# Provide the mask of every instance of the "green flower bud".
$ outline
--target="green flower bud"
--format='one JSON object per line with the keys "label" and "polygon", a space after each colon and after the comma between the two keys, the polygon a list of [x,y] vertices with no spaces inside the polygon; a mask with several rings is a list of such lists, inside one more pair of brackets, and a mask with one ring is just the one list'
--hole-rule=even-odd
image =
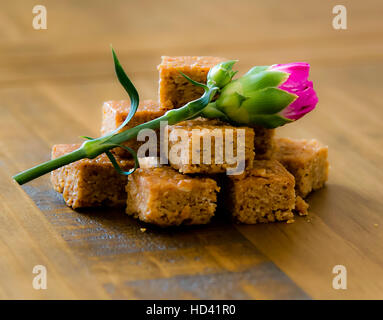
{"label": "green flower bud", "polygon": [[233,66],[237,60],[230,60],[232,61],[228,61],[220,63],[211,68],[207,76],[207,85],[210,86],[215,86],[219,88],[223,87],[231,81],[236,72],[231,70]]}

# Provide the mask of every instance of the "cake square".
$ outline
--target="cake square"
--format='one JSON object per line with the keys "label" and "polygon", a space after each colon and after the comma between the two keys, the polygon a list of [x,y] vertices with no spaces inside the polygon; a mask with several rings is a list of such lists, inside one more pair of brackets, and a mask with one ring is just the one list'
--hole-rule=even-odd
{"label": "cake square", "polygon": [[201,118],[192,120],[184,121],[168,127],[168,134],[169,162],[172,167],[185,174],[197,173],[212,174],[227,172],[229,174],[241,174],[245,168],[252,168],[254,157],[254,129],[246,127],[235,127],[221,121]]}
{"label": "cake square", "polygon": [[248,224],[265,223],[277,221],[293,220],[294,215],[292,211],[295,206],[294,178],[277,160],[254,160],[254,168],[246,170],[241,176],[228,176],[227,180],[225,193],[227,201],[227,207],[234,219],[238,222]]}
{"label": "cake square", "polygon": [[161,64],[158,66],[159,74],[159,100],[161,108],[168,110],[181,107],[187,103],[200,97],[203,93],[203,89],[192,84],[179,73],[181,72],[198,82],[206,83],[209,70],[218,63],[228,60],[223,58],[206,56],[177,56],[175,57],[163,56]]}
{"label": "cake square", "polygon": [[[125,188],[127,181],[127,176],[122,175],[117,172],[110,161],[105,154],[103,154],[93,159],[82,159],[57,169],[51,172],[51,181],[54,189],[62,194],[67,205],[73,208],[105,206],[116,207],[123,207],[126,203],[126,195]],[[54,159],[75,150],[80,147],[80,144],[60,144],[53,146],[51,155],[53,160]],[[130,159],[123,159],[116,157],[116,159],[123,170],[127,171],[134,167],[134,160]]]}
{"label": "cake square", "polygon": [[127,202],[126,213],[145,222],[155,224],[163,227],[168,226],[176,226],[182,224],[188,225],[197,224],[204,224],[208,223],[214,214],[216,207],[217,193],[219,189],[215,180],[204,177],[192,177],[181,174],[169,167],[162,167],[146,169],[140,168],[128,177],[129,181],[126,187],[127,195]]}
{"label": "cake square", "polygon": [[328,147],[323,145],[316,140],[297,140],[286,138],[275,139],[275,149],[273,157],[282,163],[290,173],[294,175],[296,183],[296,194],[304,198],[312,191],[323,187],[328,178],[329,163],[328,162]]}
{"label": "cake square", "polygon": [[[130,109],[130,100],[117,100],[104,102],[102,109],[102,118],[101,135],[105,135],[119,127],[127,117]],[[163,115],[165,111],[160,109],[158,103],[152,100],[145,100],[140,103],[134,116],[130,121],[121,131],[123,131],[159,117]],[[136,151],[137,151],[140,146],[146,142],[142,141],[137,141],[137,139],[132,139],[124,143],[124,145],[131,148]],[[113,153],[122,157],[131,158],[131,154],[122,148],[114,148]],[[159,136],[159,130],[156,130],[157,134],[157,139]],[[159,145],[159,138],[156,143]]]}

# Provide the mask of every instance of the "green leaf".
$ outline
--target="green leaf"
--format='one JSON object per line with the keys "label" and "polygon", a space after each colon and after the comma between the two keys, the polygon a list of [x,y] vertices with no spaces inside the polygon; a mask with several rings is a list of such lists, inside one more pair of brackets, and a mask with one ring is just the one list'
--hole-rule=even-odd
{"label": "green leaf", "polygon": [[135,162],[135,167],[132,169],[128,171],[126,171],[122,170],[112,153],[109,151],[107,151],[105,152],[112,164],[115,170],[120,174],[125,175],[129,175],[131,174],[138,168],[139,164],[136,152],[132,149],[123,145],[115,145],[117,148],[117,146],[122,148],[128,151],[133,155]]}
{"label": "green leaf", "polygon": [[242,103],[241,108],[245,108],[249,113],[251,115],[274,114],[278,113],[285,108],[297,98],[297,96],[277,88],[267,88],[255,92],[246,100]]}
{"label": "green leaf", "polygon": [[139,168],[139,163],[137,155],[135,151],[129,147],[125,146],[126,145],[119,144],[118,146],[126,150],[131,153],[131,154],[133,157],[135,161],[135,166],[134,171],[138,166]]}
{"label": "green leaf", "polygon": [[205,92],[206,91],[209,89],[208,86],[202,83],[196,81],[192,79],[182,72],[180,71],[178,72],[187,80],[194,85],[204,88]]}
{"label": "green leaf", "polygon": [[87,136],[81,136],[79,137],[87,140],[93,140],[95,139]]}
{"label": "green leaf", "polygon": [[115,72],[121,85],[122,85],[128,94],[131,101],[131,104],[130,109],[128,115],[124,121],[118,128],[113,131],[113,133],[120,131],[131,119],[134,115],[137,110],[139,103],[139,96],[137,91],[135,87],[126,74],[119,61],[115,52],[113,48],[112,49],[113,58],[114,60]]}

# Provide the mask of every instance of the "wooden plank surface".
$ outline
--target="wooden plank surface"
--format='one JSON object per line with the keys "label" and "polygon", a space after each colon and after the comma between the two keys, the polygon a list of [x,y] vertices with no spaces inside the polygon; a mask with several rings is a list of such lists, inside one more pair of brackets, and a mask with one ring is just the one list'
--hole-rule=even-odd
{"label": "wooden plank surface", "polygon": [[[36,2],[5,0],[0,13],[0,250],[0,298],[55,298],[134,299],[141,298],[332,299],[383,299],[383,162],[382,103],[379,95],[382,87],[383,57],[382,1],[342,1],[348,11],[348,30],[336,31],[332,27],[334,1],[267,1],[253,0],[229,1],[216,0],[112,1],[38,1],[48,9],[48,30],[37,31],[32,28],[32,9]],[[121,211],[101,210],[74,211],[66,207],[61,197],[52,190],[47,175],[20,188],[10,179],[13,174],[49,158],[50,147],[54,144],[79,142],[78,135],[97,135],[100,127],[101,105],[104,100],[127,98],[115,79],[109,47],[110,42],[116,48],[121,60],[137,86],[142,99],[157,98],[157,66],[161,55],[213,55],[239,59],[238,68],[242,72],[254,65],[299,61],[311,62],[313,80],[319,96],[318,109],[298,122],[279,129],[277,135],[304,138],[316,138],[329,145],[331,172],[327,186],[309,197],[310,215],[291,224],[280,223],[254,226],[234,225],[221,216],[206,226],[165,230],[150,228],[144,234],[140,230],[140,223],[124,215]],[[344,264],[348,272],[348,290],[335,290],[332,286],[332,267]],[[48,272],[48,290],[34,290],[32,267],[39,264],[46,265]]]}

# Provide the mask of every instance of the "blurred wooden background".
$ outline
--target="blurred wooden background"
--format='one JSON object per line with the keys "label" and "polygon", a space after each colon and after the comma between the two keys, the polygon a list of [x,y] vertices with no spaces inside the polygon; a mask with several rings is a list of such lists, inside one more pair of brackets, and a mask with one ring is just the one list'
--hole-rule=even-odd
{"label": "blurred wooden background", "polygon": [[[383,1],[341,1],[348,11],[348,30],[334,30],[332,8],[338,1],[172,0],[155,1],[89,0],[14,1],[2,1],[0,16],[0,298],[239,298],[248,299],[297,298],[316,299],[383,298],[383,154],[382,107],[383,39]],[[318,92],[320,103],[314,112],[298,122],[278,130],[279,135],[318,139],[329,145],[331,166],[330,178],[327,187],[309,197],[311,208],[309,218],[297,218],[295,223],[248,226],[233,225],[221,218],[208,226],[175,230],[150,229],[145,233],[139,232],[139,223],[118,212],[93,211],[75,212],[65,207],[60,196],[51,190],[47,175],[21,188],[9,178],[17,172],[48,159],[52,144],[79,142],[79,135],[98,136],[102,101],[110,99],[123,99],[127,97],[115,79],[109,45],[114,45],[122,63],[137,86],[142,98],[157,98],[157,66],[161,55],[214,55],[238,59],[241,73],[252,66],[305,60],[312,65],[311,77]],[[48,12],[48,29],[37,31],[32,28],[32,7],[37,4],[45,5]],[[48,271],[48,289],[36,291],[32,287],[34,265],[45,265]],[[348,272],[348,290],[334,290],[332,268],[336,265],[344,265]]]}

